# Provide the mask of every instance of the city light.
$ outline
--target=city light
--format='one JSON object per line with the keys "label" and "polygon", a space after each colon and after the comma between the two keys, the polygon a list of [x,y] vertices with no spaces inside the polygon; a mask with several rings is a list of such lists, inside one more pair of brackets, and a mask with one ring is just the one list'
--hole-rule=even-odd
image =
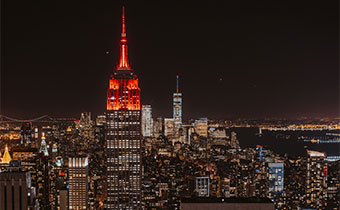
{"label": "city light", "polygon": [[[4,3],[6,12],[3,31],[5,43],[1,61],[6,72],[2,74],[1,87],[0,120],[0,210],[18,209],[25,210],[81,210],[122,210],[215,210],[219,209],[242,210],[340,210],[340,117],[333,114],[338,108],[335,95],[339,91],[333,78],[338,66],[336,45],[338,41],[338,9],[332,2],[272,2],[268,4],[252,1],[239,3],[230,1],[196,3],[168,1],[164,3],[130,2],[127,8],[117,1],[92,2],[88,4],[68,2],[67,6],[31,1],[25,4]],[[13,70],[15,79],[7,79]],[[131,51],[128,55],[128,37]]]}

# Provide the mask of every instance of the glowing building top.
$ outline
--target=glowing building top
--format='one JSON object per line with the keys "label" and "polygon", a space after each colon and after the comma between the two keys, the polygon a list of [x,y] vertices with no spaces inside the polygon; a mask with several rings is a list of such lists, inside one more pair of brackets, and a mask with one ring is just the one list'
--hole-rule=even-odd
{"label": "glowing building top", "polygon": [[119,63],[116,69],[119,70],[131,70],[131,68],[128,62],[128,51],[126,34],[125,19],[125,10],[123,5],[122,12],[122,30],[120,44],[120,58]]}
{"label": "glowing building top", "polygon": [[139,88],[137,75],[134,74],[128,62],[126,30],[125,29],[125,19],[124,8],[123,6],[122,23],[122,29],[120,45],[120,58],[119,63],[111,76],[107,93],[107,110],[141,110],[140,97],[140,88]]}
{"label": "glowing building top", "polygon": [[8,147],[6,143],[5,151],[3,156],[2,163],[7,164],[9,164],[11,160],[12,160],[8,150]]}

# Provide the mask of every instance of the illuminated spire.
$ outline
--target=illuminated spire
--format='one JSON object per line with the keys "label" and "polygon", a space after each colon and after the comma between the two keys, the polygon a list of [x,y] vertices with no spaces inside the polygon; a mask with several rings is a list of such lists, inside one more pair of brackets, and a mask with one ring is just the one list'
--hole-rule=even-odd
{"label": "illuminated spire", "polygon": [[12,160],[8,150],[8,147],[6,143],[5,151],[3,156],[2,163],[9,164],[10,161]]}
{"label": "illuminated spire", "polygon": [[120,45],[120,58],[119,63],[117,67],[117,70],[131,70],[131,68],[128,62],[128,54],[126,33],[125,20],[125,9],[123,5],[122,10],[122,29]]}
{"label": "illuminated spire", "polygon": [[121,37],[126,37],[125,21],[125,8],[123,5],[122,10],[122,30]]}

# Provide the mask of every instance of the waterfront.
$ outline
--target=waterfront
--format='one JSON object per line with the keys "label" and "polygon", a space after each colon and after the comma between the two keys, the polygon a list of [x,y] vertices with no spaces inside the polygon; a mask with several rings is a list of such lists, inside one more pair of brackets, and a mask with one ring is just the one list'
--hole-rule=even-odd
{"label": "waterfront", "polygon": [[259,128],[249,128],[243,127],[241,128],[234,128],[228,129],[236,132],[240,142],[240,146],[243,148],[252,147],[256,147],[256,145],[261,145],[265,148],[269,149],[279,154],[283,155],[287,154],[289,156],[301,156],[306,154],[306,149],[314,150],[322,152],[326,152],[328,156],[340,156],[340,143],[317,143],[307,142],[301,139],[301,136],[308,138],[318,137],[325,138],[330,137],[329,133],[339,134],[339,130],[305,131],[275,131],[263,130],[261,135],[259,135]]}

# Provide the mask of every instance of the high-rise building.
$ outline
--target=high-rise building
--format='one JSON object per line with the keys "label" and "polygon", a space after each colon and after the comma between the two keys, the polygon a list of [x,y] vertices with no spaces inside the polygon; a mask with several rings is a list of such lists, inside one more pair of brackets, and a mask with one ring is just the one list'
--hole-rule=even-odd
{"label": "high-rise building", "polygon": [[158,117],[155,121],[154,119],[153,130],[153,135],[156,139],[157,138],[161,135],[164,135],[164,118],[160,117]]}
{"label": "high-rise building", "polygon": [[81,113],[80,120],[76,122],[76,127],[79,131],[79,135],[80,135],[82,139],[87,140],[84,142],[88,143],[88,139],[89,140],[93,139],[93,122],[91,119],[91,113],[89,112],[83,112],[85,113]]}
{"label": "high-rise building", "polygon": [[24,123],[21,128],[21,138],[20,136],[21,141],[20,141],[22,145],[24,145],[30,147],[32,142],[32,123],[30,122],[26,122],[28,123]]}
{"label": "high-rise building", "polygon": [[153,127],[152,110],[151,105],[142,105],[142,132],[143,136],[148,137],[154,136],[153,135]]}
{"label": "high-rise building", "polygon": [[0,173],[0,210],[19,209],[34,209],[37,207],[34,203],[35,195],[35,190],[31,183],[31,177],[29,172],[24,172],[21,170],[22,166],[21,167],[20,161],[12,161],[8,167],[7,166],[5,172]]}
{"label": "high-rise building", "polygon": [[327,203],[327,207],[330,209],[336,209],[336,207],[340,207],[340,161],[330,161],[329,156],[327,157],[328,161],[328,167],[327,171],[328,175],[327,184],[327,198],[328,196]]}
{"label": "high-rise building", "polygon": [[[20,147],[14,147],[12,149],[11,147],[12,157],[11,165],[14,162],[19,163],[20,161],[19,167],[21,171],[24,171],[29,173],[30,177],[30,184],[32,188],[34,188],[37,202],[38,201],[40,210],[41,209],[47,209],[42,202],[42,198],[43,196],[40,196],[40,191],[41,191],[40,187],[47,187],[44,189],[49,189],[49,181],[47,176],[47,179],[43,179],[42,175],[43,173],[40,160],[43,155],[39,152],[38,148]],[[45,194],[44,194],[44,198],[48,198],[49,195],[47,190]]]}
{"label": "high-rise building", "polygon": [[306,190],[305,195],[306,193],[305,201],[307,206],[312,208],[321,209],[325,208],[325,205],[327,197],[327,166],[326,157],[325,153],[314,151],[309,150],[307,151],[306,174]]}
{"label": "high-rise building", "polygon": [[206,118],[201,118],[197,120],[195,120],[195,131],[199,136],[208,137],[208,119]]}
{"label": "high-rise building", "polygon": [[168,137],[173,137],[175,134],[175,123],[173,118],[164,118],[164,135]]}
{"label": "high-rise building", "polygon": [[255,192],[254,193],[256,197],[267,197],[269,189],[268,174],[268,170],[267,163],[263,162],[255,161],[254,164],[254,170],[255,168],[254,177],[254,188]]}
{"label": "high-rise building", "polygon": [[257,145],[256,147],[256,151],[258,152],[259,161],[262,162],[264,161],[263,147],[261,145]]}
{"label": "high-rise building", "polygon": [[178,136],[179,129],[182,123],[182,93],[179,92],[179,77],[177,74],[176,79],[176,91],[177,92],[173,93],[173,111],[174,127],[175,135]]}
{"label": "high-rise building", "polygon": [[58,189],[58,199],[57,208],[61,210],[65,210],[69,209],[67,207],[67,189],[63,188],[64,189]]}
{"label": "high-rise building", "polygon": [[50,202],[49,197],[51,196],[50,191],[51,187],[51,183],[55,180],[50,180],[50,176],[49,178],[50,173],[49,160],[47,148],[45,140],[44,141],[44,137],[41,142],[41,146],[39,152],[37,156],[37,167],[36,174],[37,172],[36,184],[37,198],[39,202],[41,209],[50,209],[51,207],[51,203],[53,202]]}
{"label": "high-rise building", "polygon": [[88,207],[88,158],[86,157],[70,157],[68,161],[69,173],[69,209],[76,209],[74,210],[87,209]]}
{"label": "high-rise building", "polygon": [[198,197],[209,197],[210,195],[210,180],[209,176],[205,176],[207,177],[196,177],[196,192]]}
{"label": "high-rise building", "polygon": [[40,153],[43,153],[44,156],[48,156],[49,154],[47,149],[47,145],[45,141],[45,139],[43,136],[41,143],[40,149]]}
{"label": "high-rise building", "polygon": [[69,209],[68,204],[68,192],[69,184],[67,175],[64,171],[60,171],[56,176],[54,181],[55,183],[54,193],[53,191],[52,193],[55,200],[55,208],[53,209],[61,210],[65,210]]}
{"label": "high-rise building", "polygon": [[268,176],[269,182],[269,192],[271,196],[274,196],[279,195],[283,192],[284,184],[284,163],[282,162],[277,162],[273,163],[268,163],[268,170],[269,178]]}
{"label": "high-rise building", "polygon": [[122,23],[122,30],[120,44],[120,58],[119,63],[111,76],[107,93],[106,132],[107,180],[107,198],[104,209],[141,209],[141,156],[142,152],[141,147],[141,116],[140,89],[138,85],[138,80],[137,76],[131,68],[128,62],[126,30],[125,29],[125,21],[124,8],[123,6]]}

